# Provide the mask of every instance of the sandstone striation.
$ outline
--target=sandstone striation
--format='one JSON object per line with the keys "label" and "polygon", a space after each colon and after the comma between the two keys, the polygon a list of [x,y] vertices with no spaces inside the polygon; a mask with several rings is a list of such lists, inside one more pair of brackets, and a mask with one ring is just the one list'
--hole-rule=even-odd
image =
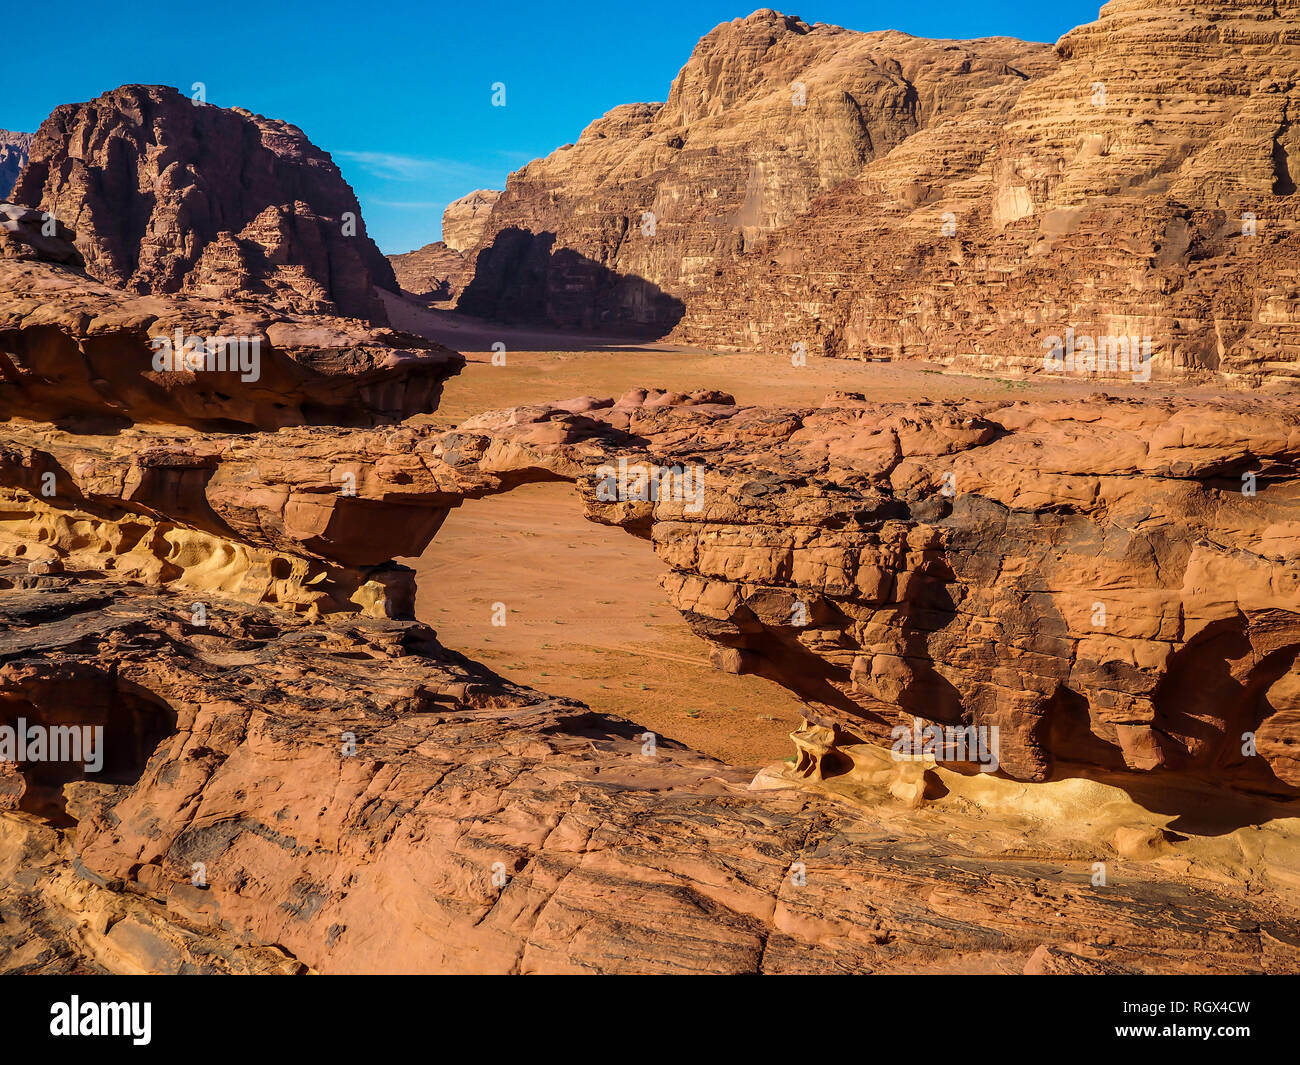
{"label": "sandstone striation", "polygon": [[858,33],[765,10],[720,26],[701,41],[673,84],[666,103],[621,106],[590,125],[577,141],[513,174],[494,206],[459,308],[475,315],[608,332],[623,328],[666,334],[726,262],[745,257],[767,233],[791,223],[826,194],[917,133],[973,110],[995,121],[1009,108],[1028,78],[1056,62],[1048,47],[1003,38],[972,42],[926,41],[895,32]]}
{"label": "sandstone striation", "polygon": [[483,238],[492,207],[501,196],[500,190],[477,190],[447,205],[442,218],[443,240],[452,251],[465,252],[477,246]]}
{"label": "sandstone striation", "polygon": [[[1281,973],[1300,964],[1300,411],[1276,395],[880,402],[836,392],[819,407],[741,405],[724,392],[646,390],[484,412],[454,425],[429,417],[463,357],[433,342],[356,320],[377,279],[362,237],[335,242],[351,196],[331,163],[291,126],[185,102],[169,90],[130,88],[55,113],[37,136],[14,203],[0,212],[0,729],[99,734],[95,755],[0,759],[0,971],[30,973],[849,973]],[[530,322],[691,330],[843,354],[931,357],[999,370],[1031,369],[1029,327],[1144,330],[1175,320],[1185,343],[1159,349],[1159,375],[1281,388],[1289,374],[1287,228],[1271,223],[1240,247],[1221,227],[1267,185],[1274,219],[1290,204],[1290,14],[1270,4],[1191,3],[1163,9],[1125,0],[1051,49],[1009,41],[935,42],[841,30],[762,11],[705,37],[664,105],[622,107],[452,220],[475,276],[459,302]],[[510,681],[448,649],[414,614],[413,572],[398,560],[422,553],[453,509],[539,481],[568,482],[588,519],[626,530],[665,563],[664,590],[722,669],[783,684],[804,705],[791,759],[771,767],[728,766],[636,724]],[[949,737],[903,755],[897,741],[933,727],[981,736],[992,765]],[[1103,117],[1061,104],[1078,78],[1110,79]],[[196,337],[205,358],[159,368],[157,358]],[[1220,63],[1227,41],[1240,50],[1251,84]],[[959,228],[936,245],[925,226],[951,212]],[[1046,292],[1058,292],[1059,313],[1032,315]],[[216,357],[256,351],[256,369]],[[1164,107],[1192,84],[1197,105]]]}
{"label": "sandstone striation", "polygon": [[[727,670],[758,673],[788,686],[810,707],[800,769],[814,776],[845,771],[846,746],[884,740],[913,718],[957,726],[998,726],[1003,772],[1022,780],[1046,780],[1057,760],[1139,771],[1188,771],[1292,795],[1300,781],[1293,745],[1299,638],[1300,418],[1285,404],[1140,404],[1096,396],[1087,401],[882,405],[837,400],[821,411],[734,407],[722,396],[677,397],[636,392],[620,400],[486,415],[460,425],[457,438],[518,441],[579,482],[590,517],[648,537],[672,572],[665,580],[671,598]],[[657,500],[609,499],[620,459],[633,468],[697,473],[693,493],[672,480]]]}
{"label": "sandstone striation", "polygon": [[[790,688],[808,704],[800,770],[816,777],[842,772],[855,744],[890,741],[896,727],[922,721],[999,731],[1001,771],[1019,780],[1047,780],[1059,761],[1137,772],[1185,772],[1289,796],[1300,783],[1293,741],[1300,642],[1300,579],[1298,572],[1300,417],[1287,408],[1213,404],[1155,405],[1093,397],[1092,401],[883,405],[841,401],[820,411],[737,407],[725,396],[635,392],[623,398],[486,414],[449,431],[411,427],[344,433],[304,429],[258,438],[142,436],[91,441],[38,429],[14,432],[0,472],[12,509],[1,529],[17,555],[85,565],[94,556],[134,577],[284,606],[314,616],[343,612],[408,617],[415,591],[394,558],[420,554],[454,505],[531,481],[562,478],[577,482],[590,517],[645,537],[671,569],[667,591],[725,670],[761,674]],[[659,499],[610,496],[619,465],[692,474],[693,489],[670,488]],[[51,494],[38,499],[36,485],[55,470]],[[121,517],[91,519],[97,506]]]}
{"label": "sandstone striation", "polygon": [[[11,566],[0,570],[0,707],[40,723],[66,719],[70,692],[123,733],[108,774],[24,776],[0,791],[18,811],[0,816],[0,868],[23,874],[0,877],[0,967],[7,971],[655,973],[1295,971],[1300,913],[1277,892],[1290,852],[1273,830],[1254,835],[1251,845],[1269,858],[1249,899],[1212,877],[1187,885],[1173,865],[1124,861],[1091,841],[1039,832],[1027,856],[1024,830],[985,829],[984,852],[973,847],[959,811],[936,812],[929,824],[813,794],[746,788],[748,775],[661,739],[650,756],[637,726],[508,683],[440,648],[429,629],[411,622],[304,623],[277,612],[215,602],[205,627],[192,624],[188,601],[76,572],[35,577]],[[1091,863],[1101,854],[1116,865],[1109,889],[1090,887]]]}
{"label": "sandstone striation", "polygon": [[[512,175],[492,214],[459,306],[476,315],[600,330],[639,329],[701,345],[880,359],[919,358],[983,371],[1042,372],[1049,338],[1074,334],[1150,353],[1141,375],[1293,392],[1300,377],[1294,263],[1297,257],[1296,114],[1300,100],[1300,18],[1293,7],[1264,0],[1204,0],[1170,7],[1141,0],[1112,0],[1096,22],[1067,33],[1053,48],[1010,41],[924,41],[893,33],[860,34],[764,11],[719,27],[701,41],[664,103],[626,105],[592,124],[578,141]],[[1135,376],[1117,358],[1078,372],[1120,380]]]}
{"label": "sandstone striation", "polygon": [[[695,302],[681,334],[787,351],[792,347],[850,357],[922,358],[984,370],[1042,372],[1048,339],[1071,331],[1092,338],[1123,337],[1150,346],[1153,376],[1293,391],[1300,376],[1294,302],[1297,225],[1295,113],[1300,104],[1300,19],[1293,6],[1248,2],[1160,5],[1128,1],[1106,5],[1098,22],[1070,32],[1056,45],[1057,65],[1026,83],[1009,113],[995,123],[926,129],[847,183],[764,245],[748,263],[727,267],[706,296]],[[1085,370],[1091,376],[1129,379],[1122,365]],[[966,163],[954,166],[953,133],[967,145]]]}
{"label": "sandstone striation", "polygon": [[297,127],[245,111],[195,103],[169,87],[123,86],[86,103],[58,107],[32,138],[29,163],[11,194],[15,202],[51,213],[73,230],[91,276],[139,294],[188,294],[232,301],[251,298],[297,313],[323,313],[387,321],[374,287],[397,291],[392,269],[367,235],[356,198],[328,154],[315,147]]}
{"label": "sandstone striation", "polygon": [[469,277],[472,263],[466,257],[440,240],[408,253],[392,255],[389,259],[400,287],[404,294],[429,307],[454,304]]}

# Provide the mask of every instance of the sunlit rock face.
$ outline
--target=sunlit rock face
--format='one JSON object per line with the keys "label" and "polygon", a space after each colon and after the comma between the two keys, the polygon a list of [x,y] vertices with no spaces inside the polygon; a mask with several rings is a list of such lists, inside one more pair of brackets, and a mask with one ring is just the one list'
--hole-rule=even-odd
{"label": "sunlit rock face", "polygon": [[1006,111],[1028,76],[1056,63],[1048,46],[1003,39],[970,42],[926,41],[895,32],[859,33],[763,10],[720,26],[700,41],[668,92],[667,103],[622,105],[589,125],[576,142],[512,175],[475,250],[478,264],[459,304],[470,313],[583,328],[667,332],[728,263],[752,250],[764,235],[795,220],[821,196],[855,176],[920,130],[943,125],[971,108],[993,117]]}
{"label": "sunlit rock face", "polygon": [[1161,4],[1107,3],[1097,21],[1066,34],[1054,47],[1006,40],[928,41],[893,33],[858,33],[763,11],[717,28],[700,42],[662,104],[628,104],[593,122],[577,141],[514,174],[492,211],[459,305],[477,315],[608,331],[639,330],[704,345],[879,359],[918,358],[992,371],[1042,373],[1052,337],[1073,333],[1143,351],[1142,367],[1106,358],[1079,371],[1105,379],[1182,380],[1292,391],[1300,378],[1294,261],[1298,253],[1296,111],[1300,97],[1300,14],[1272,2]]}
{"label": "sunlit rock face", "polygon": [[48,212],[73,229],[91,276],[140,294],[181,293],[225,299],[262,299],[291,312],[336,314],[386,322],[375,288],[397,290],[391,267],[367,235],[356,197],[327,153],[320,150],[295,126],[238,109],[201,104],[166,87],[129,85],[87,102],[57,107],[31,140],[31,160],[11,196],[16,202]]}
{"label": "sunlit rock face", "polygon": [[[1293,391],[1300,376],[1295,285],[1288,266],[1297,253],[1295,176],[1300,147],[1292,117],[1300,103],[1300,18],[1293,8],[1265,3],[1124,4],[1107,3],[1098,21],[1068,33],[1055,47],[1055,63],[1024,82],[1006,112],[992,117],[971,111],[919,132],[883,159],[869,161],[858,175],[736,265],[690,305],[680,335],[788,351],[793,346],[845,357],[921,358],[987,370],[1043,373],[1045,346],[1067,329],[1097,338],[1125,337],[1151,347],[1150,376]],[[1114,380],[1133,376],[1112,364],[1083,371]]]}

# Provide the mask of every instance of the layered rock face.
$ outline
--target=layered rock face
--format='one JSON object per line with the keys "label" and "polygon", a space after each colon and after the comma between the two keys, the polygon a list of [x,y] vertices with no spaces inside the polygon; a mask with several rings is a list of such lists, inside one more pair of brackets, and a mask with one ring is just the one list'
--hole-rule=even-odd
{"label": "layered rock face", "polygon": [[[0,714],[6,724],[104,727],[105,765],[7,765],[0,784],[0,864],[0,912],[0,966],[8,971],[321,972],[1011,972],[1294,971],[1300,912],[1285,886],[1296,859],[1292,840],[1271,828],[1252,836],[1254,893],[1233,888],[1234,834],[1204,859],[1215,877],[1194,882],[1154,858],[1186,836],[1127,826],[1104,842],[1088,827],[1149,780],[1163,803],[1209,802],[1229,824],[1287,821],[1293,804],[1242,798],[1238,787],[1291,794],[1300,631],[1295,576],[1297,418],[1218,406],[1172,411],[1122,403],[880,408],[841,399],[819,412],[736,408],[725,395],[636,394],[488,414],[459,426],[342,431],[319,427],[237,437],[149,432],[93,439],[16,426],[4,460],[0,580]],[[593,517],[646,537],[670,566],[669,593],[728,668],[757,669],[802,693],[809,707],[799,764],[762,782],[626,723],[512,684],[442,648],[379,568],[324,565],[420,550],[447,507],[526,480],[573,479]],[[914,717],[1000,726],[1002,774],[1032,780],[1057,756],[1057,790],[1036,798],[1049,820],[1026,819],[979,776],[889,756],[858,742]],[[693,490],[611,499],[607,479],[642,464],[703,468]],[[1239,728],[1256,732],[1255,766],[1225,757]],[[1257,494],[1236,500],[1241,465],[1257,469]],[[1094,861],[1113,862],[1113,887],[1096,889]],[[323,595],[364,579],[353,602]],[[45,498],[36,486],[49,471],[59,490]]]}
{"label": "layered rock face", "polygon": [[[454,427],[424,421],[462,357],[416,337],[267,303],[133,292],[89,279],[78,265],[87,242],[35,207],[0,206],[0,571],[0,972],[317,972],[1293,972],[1300,968],[1300,742],[1300,413],[1277,397],[1142,402],[1112,398],[880,404],[836,393],[818,409],[744,406],[718,391],[653,391],[486,412]],[[447,649],[413,616],[413,572],[394,560],[422,552],[453,508],[534,481],[570,481],[588,517],[638,536],[667,564],[666,592],[724,669],[761,675],[796,692],[807,708],[789,765],[732,768],[624,720],[513,683]],[[751,82],[721,59],[703,83],[683,75],[677,107],[697,123]],[[1010,73],[971,70],[972,90],[996,112]],[[762,13],[737,28],[815,38],[824,31]],[[886,63],[859,76],[908,92]],[[897,741],[938,729],[941,737],[900,753]]]}
{"label": "layered rock face", "polygon": [[421,624],[374,621],[316,625],[215,601],[204,626],[194,625],[189,599],[145,592],[82,572],[41,576],[0,566],[0,708],[31,722],[63,721],[70,697],[110,706],[121,733],[109,771],[92,776],[77,769],[1,781],[0,857],[0,938],[0,968],[12,972],[255,972],[700,973],[1294,971],[1300,928],[1296,908],[1273,891],[1288,852],[1272,831],[1255,833],[1250,844],[1273,864],[1248,897],[1210,878],[1191,888],[1159,865],[1118,861],[1110,889],[1088,886],[1096,850],[1064,839],[1026,854],[1023,829],[984,828],[985,854],[949,815],[922,826],[810,793],[747,790],[748,775],[661,739],[652,749],[637,726],[516,686],[444,650]]}
{"label": "layered rock face", "polygon": [[240,110],[197,104],[169,87],[126,85],[89,102],[56,108],[31,141],[31,160],[11,195],[15,202],[50,213],[73,229],[92,277],[140,294],[189,294],[226,300],[259,299],[291,312],[337,314],[383,322],[386,318],[373,288],[397,289],[390,265],[367,235],[356,198],[332,161],[295,126]]}
{"label": "layered rock face", "polygon": [[[1150,352],[1150,376],[1293,390],[1300,375],[1294,310],[1296,253],[1295,114],[1300,102],[1300,17],[1291,6],[1246,2],[1165,6],[1128,2],[1107,4],[1100,19],[1061,38],[1056,68],[1028,82],[1004,121],[961,132],[973,149],[970,166],[953,173],[951,147],[942,130],[925,130],[772,239],[750,263],[730,269],[705,298],[694,303],[683,337],[724,336],[731,342],[852,356],[919,357],[981,369],[1041,372],[1050,338],[1071,331],[1098,345],[1114,337]],[[1106,359],[1077,371],[1090,376],[1128,378],[1132,369]],[[751,297],[742,304],[729,296],[738,286]],[[912,196],[918,182],[926,187],[919,203]]]}
{"label": "layered rock face", "polygon": [[[409,573],[391,559],[420,554],[453,506],[530,481],[567,477],[580,485],[591,518],[647,537],[670,568],[669,595],[727,670],[761,674],[790,688],[808,704],[802,770],[818,777],[842,772],[855,744],[890,741],[915,719],[998,734],[1000,770],[1019,780],[1045,780],[1060,762],[1139,772],[1188,772],[1254,790],[1290,795],[1300,782],[1294,749],[1299,643],[1300,416],[1285,408],[1085,402],[883,406],[841,402],[819,411],[736,408],[727,397],[633,393],[620,402],[591,400],[475,418],[451,432],[409,427],[344,434],[289,430],[257,441],[217,436],[84,440],[41,430],[14,431],[0,474],[12,508],[0,531],[22,557],[84,566],[95,556],[132,578],[279,605],[313,616],[359,611],[374,616],[408,617],[415,596]],[[623,469],[670,472],[666,485],[610,487]],[[130,536],[95,511],[129,512]],[[55,470],[45,498],[35,488]]]}
{"label": "layered rock face", "polygon": [[473,314],[566,327],[665,333],[677,324],[696,293],[709,287],[721,266],[751,250],[764,234],[792,222],[815,201],[918,132],[971,110],[996,116],[1004,114],[1027,79],[1055,62],[1048,47],[1004,39],[969,42],[931,42],[894,32],[857,33],[764,10],[719,27],[702,40],[673,84],[666,103],[621,106],[590,125],[578,140],[511,176],[477,249],[475,272],[458,305]]}
{"label": "layered rock face", "polygon": [[718,28],[701,42],[663,105],[628,105],[593,124],[577,142],[513,175],[494,211],[460,307],[506,320],[544,320],[574,328],[643,328],[702,345],[868,358],[920,358],[983,370],[1042,373],[1052,337],[1084,336],[1086,346],[1123,347],[1119,358],[1082,359],[1077,372],[1103,378],[1168,377],[1292,391],[1300,377],[1295,310],[1297,108],[1300,102],[1300,19],[1293,6],[1258,0],[1162,5],[1126,0],[1105,5],[1098,21],[1067,34],[1053,49],[1009,41],[929,42],[891,34],[860,34],[764,12]]}
{"label": "layered rock face", "polygon": [[453,304],[463,288],[472,264],[464,255],[440,241],[410,252],[390,256],[389,259],[402,292],[429,307]]}
{"label": "layered rock face", "polygon": [[[520,411],[465,422],[458,434],[525,442],[579,481],[591,517],[648,536],[670,569],[669,595],[728,670],[759,673],[786,685],[810,706],[801,769],[816,775],[844,772],[848,748],[867,739],[886,742],[914,717],[951,726],[997,729],[1002,771],[1020,780],[1046,780],[1058,760],[1139,771],[1183,770],[1286,795],[1300,785],[1294,742],[1300,634],[1300,418],[1287,406],[1128,403],[1097,396],[1086,402],[883,406],[842,399],[819,411],[736,408],[725,397],[703,396],[684,404],[662,395],[635,393],[614,405]],[[624,498],[609,498],[621,461],[631,470]],[[636,471],[670,471],[653,492],[646,482],[636,482]]]}
{"label": "layered rock face", "polygon": [[26,164],[31,143],[32,135],[27,133],[17,133],[0,129],[0,200],[8,198],[20,172]]}
{"label": "layered rock face", "polygon": [[481,242],[490,219],[491,209],[501,195],[500,190],[477,190],[447,205],[442,217],[443,241],[452,251],[463,252],[471,250]]}

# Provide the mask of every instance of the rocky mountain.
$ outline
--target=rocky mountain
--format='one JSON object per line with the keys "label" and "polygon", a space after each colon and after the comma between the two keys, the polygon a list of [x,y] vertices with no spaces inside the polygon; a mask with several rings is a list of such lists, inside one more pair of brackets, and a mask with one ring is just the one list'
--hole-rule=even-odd
{"label": "rocky mountain", "polygon": [[[856,34],[763,11],[710,33],[660,105],[616,109],[571,146],[513,176],[504,194],[457,206],[445,251],[474,273],[459,302],[505,318],[716,337],[768,346],[1029,369],[1038,330],[1177,331],[1157,354],[1172,384],[1153,397],[988,381],[981,398],[744,402],[711,387],[505,403],[450,421],[436,407],[466,358],[436,342],[360,320],[387,268],[366,238],[343,234],[355,201],[331,162],[291,126],[136,86],[57,111],[32,141],[32,158],[0,220],[0,728],[102,732],[101,764],[70,756],[0,757],[0,973],[1295,973],[1300,967],[1300,414],[1290,398],[1177,387],[1188,378],[1279,386],[1291,370],[1294,34],[1282,4],[1122,2],[1054,47]],[[569,490],[576,511],[656,557],[667,597],[722,671],[765,677],[798,697],[790,758],[765,766],[724,764],[644,725],[508,679],[448,648],[416,614],[418,557],[457,508],[543,482]],[[564,563],[501,535],[544,568]],[[451,567],[491,564],[474,548]]]}
{"label": "rocky mountain", "polygon": [[31,134],[0,130],[0,200],[7,200],[20,172],[26,164],[32,138]]}
{"label": "rocky mountain", "polygon": [[472,267],[473,261],[441,240],[413,251],[388,257],[401,290],[409,296],[428,306],[451,305],[458,298]]}
{"label": "rocky mountain", "polygon": [[390,265],[367,235],[356,197],[329,156],[292,125],[245,111],[195,103],[171,88],[138,85],[121,87],[86,103],[58,107],[32,138],[30,162],[11,195],[16,203],[49,212],[72,229],[91,276],[141,294],[188,294],[231,300],[254,298],[299,313],[332,313],[384,322],[383,307],[373,288],[398,289]]}
{"label": "rocky mountain", "polygon": [[718,27],[701,41],[672,85],[666,104],[626,104],[592,123],[575,142],[513,174],[491,213],[474,274],[459,304],[478,315],[608,331],[617,328],[664,333],[676,326],[695,293],[708,288],[722,265],[748,253],[764,235],[795,220],[821,195],[831,191],[919,131],[972,111],[997,119],[1008,110],[1027,79],[1055,65],[1049,47],[1006,39],[967,42],[926,42],[897,32],[859,33],[763,10]]}
{"label": "rocky mountain", "polygon": [[[1247,2],[1160,5],[1125,0],[1107,4],[1097,22],[1068,33],[1057,45],[1055,68],[1027,83],[1003,121],[979,131],[960,125],[961,139],[976,148],[969,172],[952,172],[952,142],[942,129],[924,131],[768,241],[749,263],[728,265],[709,293],[694,303],[682,335],[783,350],[802,342],[809,350],[849,356],[919,357],[979,369],[1039,370],[1051,336],[1149,338],[1153,375],[1293,390],[1300,382],[1300,351],[1295,262],[1299,248],[1294,173],[1300,145],[1300,12],[1293,5]],[[739,285],[750,299],[723,298]]]}
{"label": "rocky mountain", "polygon": [[[513,174],[492,215],[460,306],[476,314],[581,327],[640,328],[714,346],[876,358],[922,358],[980,369],[1039,371],[1051,337],[1073,334],[1149,348],[1152,375],[1287,389],[1300,383],[1295,272],[1300,93],[1300,10],[1266,0],[1200,0],[1171,7],[1142,0],[1112,0],[1096,22],[1072,31],[1051,48],[1008,41],[935,42],[891,34],[860,34],[763,11],[718,28],[701,41],[662,105],[627,105],[592,124],[577,142]],[[1099,377],[1124,377],[1125,367],[1103,365]]]}

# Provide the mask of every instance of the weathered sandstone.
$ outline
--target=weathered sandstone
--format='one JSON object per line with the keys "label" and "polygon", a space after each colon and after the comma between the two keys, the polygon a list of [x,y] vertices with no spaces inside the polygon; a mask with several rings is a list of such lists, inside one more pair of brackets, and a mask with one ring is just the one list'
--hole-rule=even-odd
{"label": "weathered sandstone", "polygon": [[442,215],[443,242],[453,251],[466,252],[477,246],[482,239],[492,207],[502,194],[499,190],[476,190],[448,205]]}
{"label": "weathered sandstone", "polygon": [[457,299],[470,273],[472,261],[440,240],[408,253],[388,256],[401,290],[427,306],[450,305]]}
{"label": "weathered sandstone", "polygon": [[[1300,376],[1300,351],[1295,322],[1297,225],[1295,113],[1300,104],[1300,17],[1294,7],[1249,1],[1165,6],[1139,2],[1107,3],[1098,22],[1070,32],[1057,44],[1058,65],[1026,83],[1010,112],[993,123],[972,123],[969,116],[921,131],[771,239],[746,262],[729,267],[691,308],[681,336],[790,352],[791,347],[853,357],[917,357],[982,369],[1042,372],[1047,338],[1072,331],[1091,338],[1150,338],[1153,376],[1293,391]],[[1098,369],[1094,376],[1129,379],[1122,367]]]}
{"label": "weathered sandstone", "polygon": [[[0,872],[0,968],[7,971],[840,973],[847,972],[1292,972],[1300,960],[1300,914],[1284,892],[1295,849],[1274,827],[1250,834],[1257,871],[1249,896],[1220,874],[1236,843],[1207,844],[1199,880],[1175,860],[1130,861],[1083,827],[1120,793],[1099,783],[1055,795],[1056,819],[985,818],[973,843],[971,809],[991,806],[988,794],[936,805],[922,820],[880,791],[871,807],[854,808],[828,795],[747,788],[747,775],[660,738],[652,750],[638,727],[511,684],[439,647],[430,630],[412,622],[301,623],[282,613],[214,601],[205,626],[193,625],[187,600],[79,573],[32,576],[15,567],[0,568],[0,708],[39,723],[66,720],[71,694],[120,732],[111,769],[95,781],[74,773],[18,776],[0,791],[19,811],[0,816]],[[1108,887],[1093,886],[1095,861],[1109,863]],[[939,771],[958,790],[964,778]]]}
{"label": "weathered sandstone", "polygon": [[[3,205],[0,216],[0,414],[88,428],[106,428],[153,422],[232,430],[326,422],[344,425],[369,425],[394,421],[435,409],[443,382],[465,364],[461,356],[431,341],[348,319],[289,314],[272,305],[198,298],[137,296],[91,281],[74,268],[39,260],[78,255],[65,238],[42,238],[30,213]],[[177,336],[243,340],[250,356],[256,341],[256,374],[237,365],[226,345],[225,369],[156,369],[154,361],[166,339],[175,350]]]}
{"label": "weathered sandstone", "polygon": [[61,106],[54,111],[31,140],[30,161],[10,196],[15,202],[52,213],[77,233],[77,244],[93,277],[140,294],[187,294],[231,300],[254,298],[292,312],[334,314],[386,321],[375,287],[397,290],[390,265],[367,235],[357,199],[328,154],[315,147],[297,127],[240,109],[201,105],[164,86],[123,86],[86,103]]}
{"label": "weathered sandstone", "polygon": [[[884,741],[913,719],[999,729],[1001,770],[1020,780],[1046,780],[1058,760],[1136,771],[1188,771],[1249,788],[1291,794],[1300,781],[1293,745],[1299,636],[1300,415],[1280,405],[1186,404],[1176,407],[1115,401],[882,405],[840,400],[821,410],[738,408],[722,395],[675,396],[637,392],[618,402],[591,400],[484,415],[449,431],[409,427],[367,431],[286,430],[267,438],[145,436],[88,441],[38,430],[15,432],[0,471],[12,508],[5,540],[38,542],[43,558],[100,555],[133,576],[282,605],[314,615],[350,611],[405,616],[414,598],[408,574],[390,560],[421,553],[453,505],[528,481],[561,477],[577,482],[590,517],[647,538],[672,571],[666,583],[672,600],[730,671],[758,673],[786,685],[809,704],[802,771],[835,775],[853,744]],[[611,499],[608,480],[618,462],[699,474],[698,498]],[[88,538],[90,509],[131,511],[129,537],[107,520]],[[42,472],[57,471],[53,496],[34,498]]]}
{"label": "weathered sandstone", "polygon": [[388,257],[401,289],[427,306],[453,305],[473,273],[472,249],[481,241],[489,221],[491,209],[501,195],[497,190],[478,190],[451,203],[444,211],[442,219],[443,239],[413,251]]}
{"label": "weathered sandstone", "polygon": [[[601,330],[638,329],[703,345],[864,358],[920,358],[982,370],[1042,373],[1049,337],[1132,338],[1152,359],[1139,375],[1292,391],[1300,380],[1296,303],[1298,110],[1300,106],[1300,14],[1270,0],[1201,0],[1169,7],[1144,0],[1116,0],[1052,48],[1011,41],[926,41],[889,33],[862,34],[763,11],[717,28],[703,39],[674,83],[666,104],[624,105],[591,125],[578,141],[512,175],[492,214],[459,306],[475,315]],[[1133,371],[1104,360],[1090,375],[1128,381]]]}
{"label": "weathered sandstone", "polygon": [[511,175],[478,246],[474,277],[460,298],[460,309],[483,316],[601,330],[634,329],[662,334],[676,325],[697,292],[709,288],[722,265],[749,252],[766,234],[793,221],[817,200],[916,133],[974,110],[994,121],[1008,109],[1028,77],[1056,62],[1047,46],[1004,39],[964,42],[919,40],[897,32],[858,33],[765,10],[720,26],[702,40],[673,84],[666,103],[624,105],[591,124],[577,141]]}

